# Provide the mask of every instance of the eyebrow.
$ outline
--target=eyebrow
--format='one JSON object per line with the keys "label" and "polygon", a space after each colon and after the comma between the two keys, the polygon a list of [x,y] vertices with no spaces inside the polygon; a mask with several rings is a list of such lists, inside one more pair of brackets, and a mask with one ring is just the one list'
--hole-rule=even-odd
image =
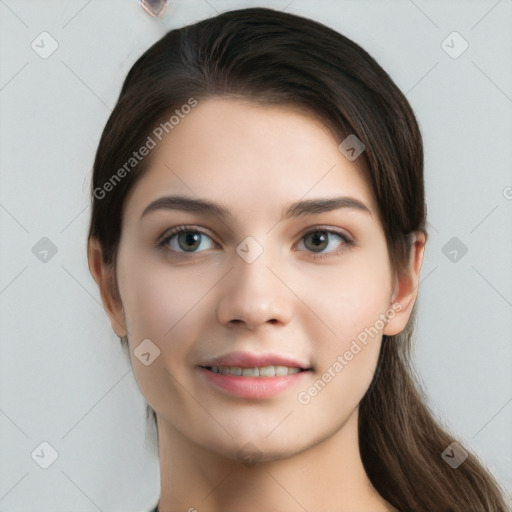
{"label": "eyebrow", "polygon": [[[318,214],[338,209],[348,209],[366,213],[372,215],[371,209],[363,202],[356,198],[344,196],[329,198],[301,200],[291,204],[282,211],[282,219]],[[162,210],[176,210],[213,215],[223,218],[233,218],[232,212],[220,203],[209,200],[177,195],[161,197],[150,203],[143,211],[141,218],[153,211]]]}

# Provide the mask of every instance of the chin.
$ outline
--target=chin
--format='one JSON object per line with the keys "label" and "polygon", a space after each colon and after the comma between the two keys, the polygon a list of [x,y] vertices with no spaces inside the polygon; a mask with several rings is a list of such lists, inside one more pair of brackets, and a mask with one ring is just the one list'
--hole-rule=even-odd
{"label": "chin", "polygon": [[275,439],[266,438],[268,432],[259,436],[248,436],[247,433],[239,438],[224,439],[221,445],[218,441],[212,442],[211,446],[205,446],[224,458],[239,462],[246,466],[252,466],[258,463],[268,462],[285,459],[304,451],[308,447],[302,443],[300,445],[292,444],[289,436],[275,436]]}

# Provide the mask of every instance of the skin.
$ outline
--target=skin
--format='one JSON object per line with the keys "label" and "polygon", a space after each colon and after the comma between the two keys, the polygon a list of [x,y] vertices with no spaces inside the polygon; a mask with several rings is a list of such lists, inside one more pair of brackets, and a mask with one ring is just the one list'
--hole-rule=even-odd
{"label": "skin", "polygon": [[[212,97],[202,101],[152,151],[150,168],[126,198],[115,276],[102,264],[100,247],[93,239],[89,249],[89,266],[116,334],[128,337],[133,370],[142,393],[157,415],[160,446],[161,496],[158,510],[211,512],[302,511],[378,512],[396,510],[375,492],[364,470],[358,447],[358,405],[367,390],[375,370],[383,333],[394,336],[406,327],[416,296],[425,243],[424,236],[418,232],[406,273],[393,277],[385,240],[372,193],[356,161],[350,162],[338,149],[339,142],[320,121],[304,113],[280,106],[265,106],[248,101]],[[314,369],[301,377],[300,384],[269,399],[244,399],[225,394],[204,379],[196,365],[208,358],[236,350],[281,353],[301,359]],[[306,404],[298,402],[298,393],[308,389],[345,352],[363,329],[372,325],[395,303],[402,307],[329,383]],[[220,202],[233,214],[226,218],[185,211],[158,209],[140,218],[147,205],[156,199],[173,193]],[[370,214],[353,209],[340,209],[289,219],[280,218],[285,206],[300,199],[327,198],[343,195],[356,198],[368,205]],[[206,232],[192,253],[186,252],[187,240],[176,235],[165,246],[156,247],[160,235],[180,224]],[[249,263],[236,254],[237,245],[250,235],[264,248],[256,261]],[[335,234],[316,247],[308,234],[322,228],[339,229],[358,244],[351,247]],[[147,338],[160,349],[160,355],[147,367],[132,352]],[[240,459],[240,449],[257,452],[259,463],[249,464]],[[121,298],[115,296],[115,277]],[[317,253],[328,254],[326,258],[314,258]]]}

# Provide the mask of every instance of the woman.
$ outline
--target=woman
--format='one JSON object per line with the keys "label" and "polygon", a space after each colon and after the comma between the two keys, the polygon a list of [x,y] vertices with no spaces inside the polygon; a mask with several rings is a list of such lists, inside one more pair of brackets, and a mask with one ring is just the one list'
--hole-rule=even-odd
{"label": "woman", "polygon": [[157,422],[161,479],[160,511],[393,511],[506,511],[505,499],[492,475],[436,421],[412,375],[410,345],[420,273],[426,240],[422,138],[410,104],[382,68],[358,45],[323,25],[301,17],[260,7],[227,12],[168,33],[140,57],[127,76],[116,106],[103,131],[94,163],[92,213],[89,237],[89,265],[115,332],[128,349],[136,380]]}

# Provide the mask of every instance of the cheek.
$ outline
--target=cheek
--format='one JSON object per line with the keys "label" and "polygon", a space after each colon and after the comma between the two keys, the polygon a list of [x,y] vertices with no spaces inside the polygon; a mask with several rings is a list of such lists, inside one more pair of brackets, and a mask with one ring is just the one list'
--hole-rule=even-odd
{"label": "cheek", "polygon": [[[132,365],[139,387],[149,404],[157,411],[165,410],[170,399],[177,410],[185,410],[187,401],[179,382],[182,382],[190,345],[189,340],[193,340],[197,334],[194,330],[194,320],[200,305],[200,301],[207,289],[208,284],[194,279],[189,273],[178,270],[171,272],[162,265],[125,258],[119,266],[120,288],[127,325]],[[141,342],[148,338],[160,351],[157,357],[147,366],[137,359],[136,351]]]}
{"label": "cheek", "polygon": [[322,326],[311,327],[309,337],[316,340],[314,365],[316,372],[313,382],[297,396],[298,402],[309,412],[307,422],[312,421],[312,429],[318,421],[312,418],[323,418],[325,424],[336,425],[345,420],[357,406],[367,391],[375,372],[381,345],[383,324],[380,315],[385,313],[387,292],[385,276],[380,276],[376,273],[346,275],[343,281],[330,282],[325,294],[332,296],[330,301],[317,301],[314,307],[323,312],[323,320],[335,333],[314,337],[315,330],[318,333]]}
{"label": "cheek", "polygon": [[338,267],[326,269],[325,276],[318,276],[316,282],[315,293],[308,292],[308,304],[332,331],[326,339],[331,340],[333,349],[344,350],[351,341],[367,328],[376,325],[378,330],[382,330],[384,326],[379,321],[380,315],[385,313],[389,307],[390,283],[390,270],[388,266],[385,252],[377,250],[375,252],[363,251],[355,252]]}
{"label": "cheek", "polygon": [[[316,318],[309,322],[309,338],[315,340],[315,367],[317,371],[313,384],[299,396],[299,402],[321,414],[332,415],[333,421],[342,418],[356,407],[366,392],[374,374],[380,349],[384,324],[381,318],[389,307],[389,292],[390,274],[385,251],[376,247],[376,251],[359,251],[335,270],[329,269],[329,275],[317,280],[316,293],[307,295],[312,298],[307,302],[332,332],[328,332]],[[321,329],[324,336],[317,335]]]}
{"label": "cheek", "polygon": [[146,264],[130,265],[128,261],[121,276],[122,284],[121,294],[129,333],[135,338],[154,338],[158,341],[164,342],[171,339],[174,334],[199,302],[208,288],[208,284],[194,277],[182,269],[171,272],[163,265]]}

